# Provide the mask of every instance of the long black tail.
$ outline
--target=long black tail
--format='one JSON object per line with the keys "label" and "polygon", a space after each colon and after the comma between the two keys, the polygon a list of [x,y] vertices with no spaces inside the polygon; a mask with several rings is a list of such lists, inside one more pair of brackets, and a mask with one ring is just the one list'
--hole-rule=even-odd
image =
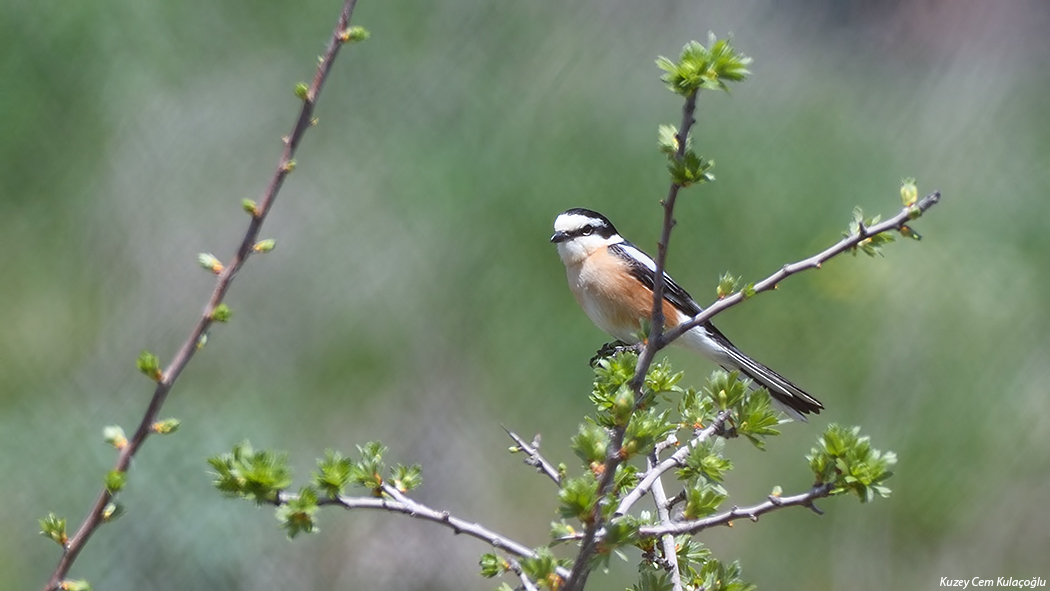
{"label": "long black tail", "polygon": [[818,400],[808,394],[790,381],[766,366],[752,359],[727,342],[725,351],[732,363],[723,365],[726,369],[739,371],[758,384],[766,388],[776,405],[794,419],[806,422],[805,414],[819,414],[824,407]]}

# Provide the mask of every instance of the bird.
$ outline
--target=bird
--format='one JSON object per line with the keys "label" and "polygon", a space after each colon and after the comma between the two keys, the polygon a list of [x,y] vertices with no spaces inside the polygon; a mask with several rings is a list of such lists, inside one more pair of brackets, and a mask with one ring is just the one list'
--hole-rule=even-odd
{"label": "bird", "polygon": [[[652,258],[620,235],[608,218],[598,212],[583,208],[571,208],[556,216],[551,238],[565,267],[570,290],[589,319],[606,333],[627,344],[636,344],[644,340],[643,328],[651,319],[656,264]],[[752,385],[765,387],[777,407],[794,420],[806,422],[805,414],[818,414],[824,407],[819,401],[784,377],[740,351],[729,339],[710,322],[705,322],[686,331],[672,343],[702,355],[728,371],[737,371],[752,380]],[[663,308],[666,329],[670,329],[701,313],[704,309],[665,272],[664,277]]]}

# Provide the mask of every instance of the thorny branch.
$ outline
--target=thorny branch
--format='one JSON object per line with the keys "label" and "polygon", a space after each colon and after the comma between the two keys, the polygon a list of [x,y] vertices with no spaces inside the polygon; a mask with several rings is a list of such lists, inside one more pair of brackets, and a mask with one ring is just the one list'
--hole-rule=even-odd
{"label": "thorny branch", "polygon": [[504,427],[509,437],[514,440],[518,448],[527,455],[526,456],[524,463],[535,468],[553,481],[556,485],[561,486],[561,477],[557,469],[544,458],[539,452],[540,437],[537,435],[531,444],[527,442],[517,434]]}
{"label": "thorny branch", "polygon": [[[120,451],[113,471],[125,473],[139,449],[152,432],[152,426],[176,380],[198,350],[198,344],[213,322],[212,313],[222,302],[236,275],[253,251],[262,226],[287,175],[294,167],[294,155],[306,131],[312,126],[314,109],[321,90],[339,50],[348,39],[346,35],[356,0],[345,0],[338,21],[326,50],[320,60],[312,83],[303,97],[302,107],[291,134],[285,138],[283,151],[270,182],[254,212],[240,245],[232,260],[219,273],[214,290],[193,330],[158,379],[153,396],[134,434]],[[92,535],[104,521],[103,516],[107,506],[113,500],[114,494],[104,487],[82,524],[63,546],[63,554],[43,590],[48,591],[59,589],[68,572]]]}
{"label": "thorny branch", "polygon": [[[495,532],[479,524],[452,515],[447,511],[440,511],[412,499],[394,487],[384,483],[382,487],[383,497],[359,497],[343,495],[318,499],[318,505],[339,506],[349,510],[362,509],[378,510],[396,513],[442,525],[452,530],[454,534],[464,534],[487,543],[494,548],[520,558],[536,558],[536,554],[531,548]],[[297,499],[298,495],[290,493],[281,493],[273,504],[280,506]],[[558,576],[568,577],[569,570],[559,567],[557,571]]]}
{"label": "thorny branch", "polygon": [[[664,204],[665,214],[661,238],[658,245],[653,291],[653,308],[649,339],[639,356],[635,372],[630,385],[635,394],[636,403],[641,400],[645,377],[659,349],[651,345],[660,341],[664,322],[663,309],[664,271],[671,230],[674,225],[673,210],[681,185],[672,181]],[[602,527],[601,506],[595,508],[596,517],[588,523],[580,550],[575,559],[572,574],[565,586],[565,591],[583,591],[589,572],[588,565],[596,550],[595,534]],[[599,498],[605,498],[610,492],[617,466],[622,462],[621,452],[626,426],[622,426],[613,431],[608,449],[608,453],[598,490]],[[675,158],[680,161],[686,153],[689,130],[695,122],[694,114],[698,90],[694,90],[687,98],[683,107],[682,119],[677,136],[678,143]]]}

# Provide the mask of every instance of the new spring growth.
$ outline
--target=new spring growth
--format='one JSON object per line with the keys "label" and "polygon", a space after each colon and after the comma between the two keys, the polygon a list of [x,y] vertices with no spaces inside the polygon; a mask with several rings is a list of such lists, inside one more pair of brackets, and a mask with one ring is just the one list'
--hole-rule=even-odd
{"label": "new spring growth", "polygon": [[296,97],[300,99],[305,101],[309,99],[309,86],[304,82],[300,82],[295,85],[294,93]]}
{"label": "new spring growth", "polygon": [[219,274],[223,271],[224,267],[220,261],[213,255],[209,253],[202,253],[198,255],[198,262],[201,267],[210,271],[215,274]]}
{"label": "new spring growth", "polygon": [[242,200],[242,209],[254,217],[258,217],[259,213],[257,203],[253,200],[246,198]]}
{"label": "new spring growth", "polygon": [[717,296],[719,300],[729,296],[736,290],[740,278],[733,277],[728,271],[719,277],[719,283],[717,287]]}
{"label": "new spring growth", "polygon": [[65,580],[60,583],[59,588],[63,591],[92,591],[92,588],[86,580]]}
{"label": "new spring growth", "polygon": [[103,435],[105,442],[111,445],[118,450],[125,448],[129,444],[124,431],[120,426],[112,425],[113,426],[108,426],[103,429]]}
{"label": "new spring growth", "polygon": [[66,520],[57,516],[53,513],[49,513],[48,516],[39,520],[41,528],[40,534],[51,539],[63,547],[68,541],[66,530]]}
{"label": "new spring growth", "polygon": [[275,239],[266,239],[256,243],[253,247],[253,252],[258,253],[267,253],[271,251],[275,248]]}
{"label": "new spring growth", "polygon": [[158,434],[164,435],[171,434],[177,431],[180,425],[180,420],[173,418],[169,418],[156,422],[151,425],[151,430]]}
{"label": "new spring growth", "polygon": [[155,381],[159,381],[162,377],[162,373],[160,368],[159,359],[149,351],[143,350],[136,362],[138,368],[141,372]]}
{"label": "new spring growth", "polygon": [[370,37],[370,32],[362,26],[351,26],[340,32],[339,39],[344,43],[354,43],[366,40]]}
{"label": "new spring growth", "polygon": [[918,191],[916,181],[914,178],[904,178],[901,182],[900,192],[903,206],[909,208],[916,204],[918,197]]}
{"label": "new spring growth", "polygon": [[115,494],[124,488],[127,477],[125,472],[115,469],[108,472],[107,473],[104,480],[105,489],[111,494]]}
{"label": "new spring growth", "polygon": [[224,303],[219,303],[213,310],[210,316],[213,321],[223,323],[228,322],[232,315],[232,310]]}
{"label": "new spring growth", "polygon": [[103,510],[102,515],[103,522],[111,522],[123,515],[124,511],[123,505],[115,502],[109,502]]}

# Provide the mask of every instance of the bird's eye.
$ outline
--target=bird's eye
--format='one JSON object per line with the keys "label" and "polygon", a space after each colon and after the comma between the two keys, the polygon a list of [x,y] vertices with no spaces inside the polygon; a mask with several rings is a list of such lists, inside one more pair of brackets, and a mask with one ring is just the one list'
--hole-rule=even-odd
{"label": "bird's eye", "polygon": [[592,226],[586,226],[581,230],[581,234],[585,236],[592,234],[594,231],[594,227]]}

